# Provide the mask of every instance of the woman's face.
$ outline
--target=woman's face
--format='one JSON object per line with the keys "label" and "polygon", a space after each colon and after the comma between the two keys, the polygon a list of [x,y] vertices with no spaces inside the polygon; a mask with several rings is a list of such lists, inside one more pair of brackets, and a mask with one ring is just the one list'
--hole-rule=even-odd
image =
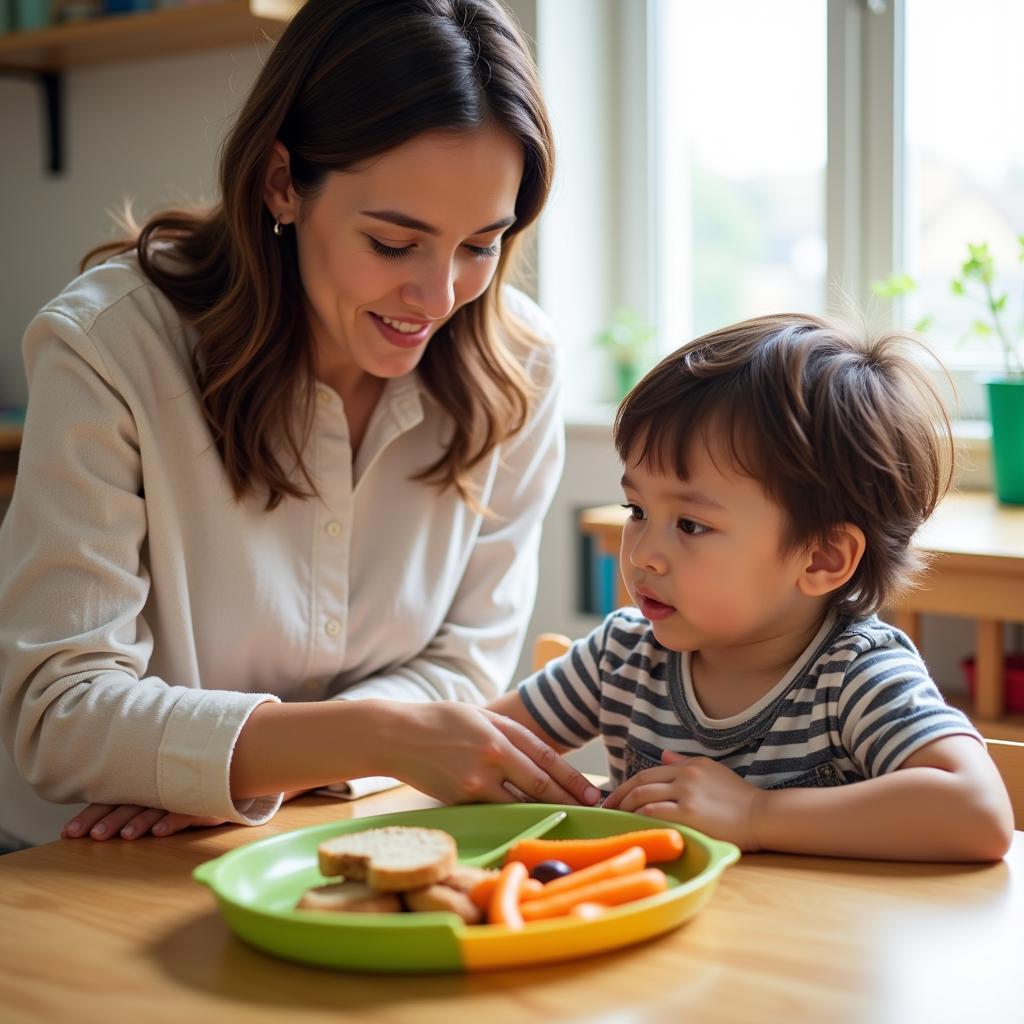
{"label": "woman's face", "polygon": [[413,371],[437,330],[461,307],[484,293],[496,270],[503,234],[512,222],[524,164],[521,144],[513,136],[493,126],[466,133],[425,133],[353,170],[329,173],[318,196],[302,203],[288,184],[289,207],[267,205],[285,224],[293,220],[301,272],[316,349],[318,378],[355,384],[365,374],[384,379]]}

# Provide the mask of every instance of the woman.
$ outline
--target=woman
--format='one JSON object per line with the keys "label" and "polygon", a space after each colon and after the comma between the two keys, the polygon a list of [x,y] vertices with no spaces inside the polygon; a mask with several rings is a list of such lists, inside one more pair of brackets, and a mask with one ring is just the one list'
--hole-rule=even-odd
{"label": "woman", "polygon": [[447,801],[542,799],[596,802],[597,792],[525,730],[476,706],[500,692],[515,667],[535,589],[538,534],[562,465],[556,370],[536,307],[501,285],[520,234],[540,213],[553,174],[551,134],[532,65],[516,32],[493,0],[310,0],[289,24],[254,86],[221,155],[221,203],[209,213],[157,215],[132,241],[93,252],[110,258],[84,273],[34,319],[24,339],[29,401],[17,488],[0,536],[0,722],[9,759],[0,766],[0,825],[9,843],[53,839],[72,802],[93,802],[71,819],[64,834],[135,838],[223,820],[259,824],[274,814],[283,794],[366,775],[392,775]]}

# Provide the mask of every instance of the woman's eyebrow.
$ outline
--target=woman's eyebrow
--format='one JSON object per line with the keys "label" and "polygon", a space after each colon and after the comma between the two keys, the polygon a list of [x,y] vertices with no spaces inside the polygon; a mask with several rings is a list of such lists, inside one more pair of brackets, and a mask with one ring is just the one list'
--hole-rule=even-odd
{"label": "woman's eyebrow", "polygon": [[[364,215],[396,225],[425,233],[434,236],[440,235],[441,230],[418,219],[397,211],[389,210],[381,210],[379,211],[359,211]],[[510,226],[515,220],[515,216],[509,216],[501,219],[472,233],[474,236]]]}

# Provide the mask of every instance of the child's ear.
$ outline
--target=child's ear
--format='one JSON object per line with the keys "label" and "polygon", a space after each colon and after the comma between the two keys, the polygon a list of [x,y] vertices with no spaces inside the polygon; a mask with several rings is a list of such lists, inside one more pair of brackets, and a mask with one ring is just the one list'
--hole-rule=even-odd
{"label": "child's ear", "polygon": [[809,548],[807,563],[798,581],[798,587],[806,596],[819,597],[834,592],[850,580],[857,568],[865,551],[866,543],[863,531],[853,523],[843,523],[833,528],[826,541],[816,543]]}

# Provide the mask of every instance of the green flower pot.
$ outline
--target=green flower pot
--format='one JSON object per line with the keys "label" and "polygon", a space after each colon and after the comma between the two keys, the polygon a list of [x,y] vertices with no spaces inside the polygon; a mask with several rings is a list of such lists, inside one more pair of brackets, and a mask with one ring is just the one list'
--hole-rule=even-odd
{"label": "green flower pot", "polygon": [[646,371],[639,362],[635,363],[616,362],[615,366],[616,372],[617,396],[619,400],[623,399],[639,381],[644,375]]}
{"label": "green flower pot", "polygon": [[987,385],[992,429],[992,447],[996,495],[1001,502],[1024,505],[1024,377],[988,381]]}

